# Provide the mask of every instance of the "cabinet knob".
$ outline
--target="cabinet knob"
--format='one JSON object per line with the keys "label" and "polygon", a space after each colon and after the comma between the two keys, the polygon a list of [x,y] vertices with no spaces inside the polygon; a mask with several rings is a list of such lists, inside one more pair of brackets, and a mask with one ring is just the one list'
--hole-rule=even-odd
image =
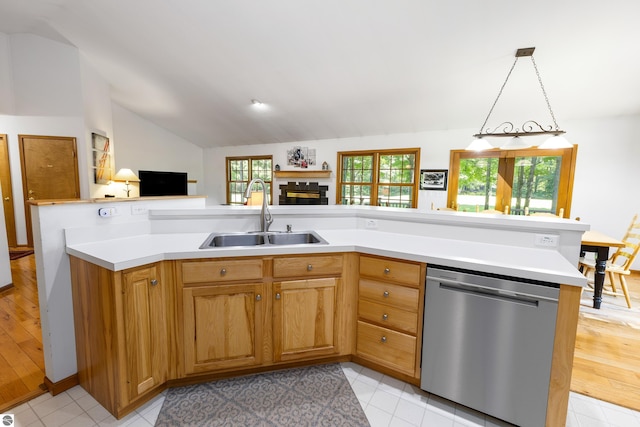
{"label": "cabinet knob", "polygon": [[384,291],[383,293],[383,297],[386,298],[390,297],[389,296],[389,292],[388,291]]}
{"label": "cabinet knob", "polygon": [[380,341],[382,342],[380,343],[385,343],[387,342],[387,338],[386,336],[382,336]]}
{"label": "cabinet knob", "polygon": [[227,272],[228,271],[224,268],[223,267],[220,271],[220,275],[223,276],[225,276]]}
{"label": "cabinet knob", "polygon": [[313,268],[311,264],[310,264],[308,265],[307,266],[307,271],[312,271],[312,267]]}
{"label": "cabinet knob", "polygon": [[256,301],[261,301],[262,298],[260,294],[257,294],[256,297]]}
{"label": "cabinet knob", "polygon": [[386,313],[382,315],[382,320],[386,320],[384,321],[388,320],[388,313],[387,315]]}
{"label": "cabinet knob", "polygon": [[389,268],[385,268],[384,270],[384,274],[387,275],[390,273],[390,269]]}
{"label": "cabinet knob", "polygon": [[280,300],[281,298],[281,297],[280,293],[276,293],[275,298],[276,300]]}
{"label": "cabinet knob", "polygon": [[152,286],[156,286],[158,284],[158,280],[157,279],[154,279],[150,280],[150,283]]}

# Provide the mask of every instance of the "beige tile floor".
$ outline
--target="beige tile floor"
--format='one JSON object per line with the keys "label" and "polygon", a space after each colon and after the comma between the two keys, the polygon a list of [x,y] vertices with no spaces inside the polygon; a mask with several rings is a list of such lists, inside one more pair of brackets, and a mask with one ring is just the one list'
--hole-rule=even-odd
{"label": "beige tile floor", "polygon": [[[411,426],[447,427],[504,426],[508,424],[425,392],[416,387],[353,363],[343,363],[342,367],[372,426],[398,427]],[[18,427],[36,426],[56,427],[60,426],[71,427],[116,426],[145,427],[153,426],[164,401],[164,394],[160,395],[123,419],[117,420],[110,414],[80,387],[77,386],[54,397],[47,393],[11,410],[14,417],[14,425]],[[571,393],[566,427],[640,427],[640,413],[578,394]]]}

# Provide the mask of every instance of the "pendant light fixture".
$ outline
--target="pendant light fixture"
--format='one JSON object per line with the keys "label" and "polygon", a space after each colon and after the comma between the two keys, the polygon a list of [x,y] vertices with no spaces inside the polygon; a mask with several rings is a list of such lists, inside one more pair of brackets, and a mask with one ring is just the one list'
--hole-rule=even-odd
{"label": "pendant light fixture", "polygon": [[[480,151],[484,149],[493,148],[493,146],[487,142],[486,137],[506,137],[510,138],[507,143],[501,146],[502,149],[521,149],[531,147],[533,144],[529,142],[522,137],[547,135],[551,137],[538,147],[542,149],[559,148],[569,148],[573,146],[562,136],[565,132],[559,128],[556,120],[534,59],[533,54],[535,47],[527,48],[518,49],[515,55],[515,60],[509,71],[487,116],[478,133],[474,135],[474,139],[470,145],[465,149],[469,150]],[[544,126],[533,120],[529,120],[523,123],[519,128],[514,126],[512,122],[505,121],[493,129],[485,127],[518,61],[522,57],[530,57],[534,68],[552,120],[554,125]]]}

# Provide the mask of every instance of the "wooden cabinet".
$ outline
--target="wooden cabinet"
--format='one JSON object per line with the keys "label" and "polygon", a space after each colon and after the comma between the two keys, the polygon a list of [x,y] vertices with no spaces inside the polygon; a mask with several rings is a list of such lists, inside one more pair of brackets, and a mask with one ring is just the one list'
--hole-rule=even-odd
{"label": "wooden cabinet", "polygon": [[173,285],[170,274],[166,274],[162,262],[119,272],[114,272],[70,256],[77,362],[79,383],[103,406],[118,418],[126,414],[163,389],[167,380],[168,364],[168,326],[169,290]]}
{"label": "wooden cabinet", "polygon": [[415,379],[419,379],[421,333],[422,329],[422,313],[424,302],[424,284],[426,268],[425,264],[378,257],[360,255],[360,277],[358,287],[358,313],[356,347],[356,356],[388,369],[391,373],[395,372]]}
{"label": "wooden cabinet", "polygon": [[117,312],[122,311],[120,326],[123,331],[120,335],[124,338],[124,342],[119,346],[124,348],[125,360],[120,359],[121,369],[121,385],[128,388],[128,400],[132,401],[146,392],[165,383],[167,376],[167,355],[168,343],[167,338],[166,291],[167,285],[162,278],[157,264],[122,273],[121,307],[117,300],[116,305]]}
{"label": "wooden cabinet", "polygon": [[204,373],[216,370],[258,365],[262,363],[263,322],[264,292],[263,278],[265,271],[265,261],[259,258],[231,259],[180,262],[179,270],[182,286],[182,309],[184,370],[186,374]]}
{"label": "wooden cabinet", "polygon": [[339,297],[343,260],[343,255],[313,255],[315,256],[281,257],[273,259],[273,278],[289,278],[296,279],[273,282],[273,321],[274,361],[279,362],[333,355],[339,352],[337,336]]}

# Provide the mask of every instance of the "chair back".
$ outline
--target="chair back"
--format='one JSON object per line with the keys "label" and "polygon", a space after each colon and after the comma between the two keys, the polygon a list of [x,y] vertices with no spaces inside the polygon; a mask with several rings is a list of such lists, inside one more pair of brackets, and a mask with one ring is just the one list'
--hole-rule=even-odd
{"label": "chair back", "polygon": [[633,263],[640,249],[640,223],[638,220],[638,213],[633,218],[631,223],[625,235],[622,240],[626,246],[620,248],[611,256],[611,264],[614,264],[623,270],[628,271]]}

